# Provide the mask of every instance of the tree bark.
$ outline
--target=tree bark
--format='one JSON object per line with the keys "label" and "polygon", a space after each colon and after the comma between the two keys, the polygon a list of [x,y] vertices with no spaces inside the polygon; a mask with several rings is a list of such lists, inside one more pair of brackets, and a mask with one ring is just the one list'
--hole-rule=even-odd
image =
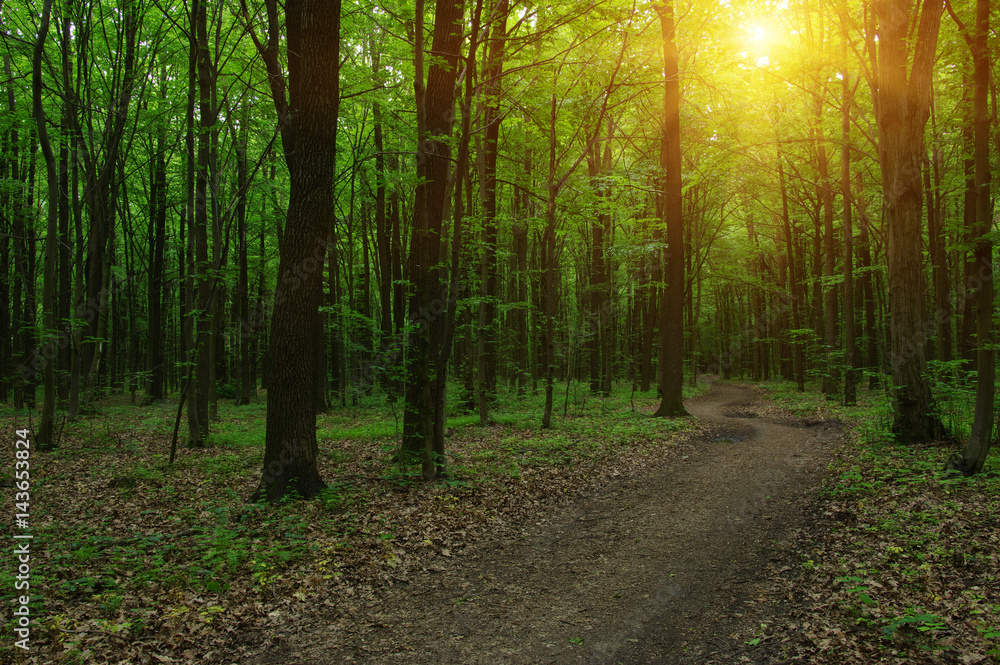
{"label": "tree bark", "polygon": [[792,350],[792,366],[794,378],[799,392],[805,392],[805,367],[802,341],[800,337],[801,324],[801,309],[803,302],[803,295],[799,280],[800,271],[799,264],[796,258],[795,246],[796,240],[789,214],[787,189],[784,172],[783,158],[779,142],[778,161],[779,187],[781,191],[782,209],[782,224],[787,258],[789,295],[790,304],[792,332],[790,342]]}
{"label": "tree bark", "polygon": [[194,378],[197,414],[197,430],[189,431],[187,447],[201,447],[206,444],[209,434],[209,401],[212,377],[211,329],[212,323],[210,264],[208,245],[208,215],[210,134],[214,121],[214,111],[211,101],[211,90],[214,80],[208,45],[206,0],[194,0],[192,7],[193,31],[195,39],[196,76],[198,92],[199,120],[197,134],[197,151],[194,187],[194,214],[192,232],[194,251],[193,271],[196,308],[194,312],[195,320]]}
{"label": "tree bark", "polygon": [[444,473],[444,460],[439,451],[435,451],[436,427],[443,435],[443,424],[435,420],[443,413],[434,402],[435,385],[444,368],[438,364],[449,294],[441,292],[441,236],[445,212],[451,157],[449,142],[454,118],[455,94],[462,30],[458,28],[463,16],[463,0],[437,0],[431,51],[436,56],[429,65],[426,88],[423,82],[423,1],[418,0],[415,50],[418,145],[417,163],[418,183],[415,196],[414,217],[410,247],[409,280],[412,290],[410,297],[410,316],[414,326],[410,337],[404,422],[404,452],[421,455],[423,478],[432,478]]}
{"label": "tree bark", "polygon": [[316,410],[314,365],[317,347],[323,343],[316,335],[323,298],[322,284],[324,260],[331,238],[334,203],[333,183],[336,173],[336,141],[339,104],[340,32],[340,0],[287,0],[285,7],[288,51],[288,99],[284,95],[284,79],[278,65],[279,30],[277,0],[268,0],[269,38],[266,45],[257,43],[272,82],[272,95],[281,124],[282,147],[290,178],[290,195],[286,221],[279,245],[278,289],[275,294],[268,357],[268,385],[265,454],[261,481],[252,498],[274,502],[292,492],[305,499],[316,495],[325,487],[317,468]]}
{"label": "tree bark", "polygon": [[664,131],[661,164],[664,171],[663,214],[667,229],[666,268],[666,286],[660,312],[661,334],[661,403],[654,416],[671,417],[687,415],[682,399],[684,347],[683,309],[684,305],[684,244],[682,210],[681,152],[680,137],[680,93],[678,56],[674,32],[673,4],[668,2],[659,9],[664,52],[665,89],[664,94]]}
{"label": "tree bark", "polygon": [[[0,191],[0,403],[5,403],[9,400],[11,378],[15,372],[12,360],[11,329],[10,244],[12,232],[10,216],[12,194],[7,191]],[[4,179],[8,177],[8,159],[0,158],[0,178]],[[9,133],[5,133],[0,144],[1,154],[8,154]],[[9,56],[4,54],[5,64],[9,62]]]}
{"label": "tree bark", "polygon": [[[923,288],[921,233],[921,166],[924,128],[929,117],[931,78],[943,4],[940,0],[922,0],[915,41],[909,37],[908,28],[911,24],[909,0],[884,0],[876,5],[879,21],[878,115],[879,141],[878,151],[882,169],[882,188],[887,222],[889,298],[894,419],[892,429],[898,441],[907,442],[934,440],[943,434],[944,428],[935,411],[926,373],[924,324],[921,319]],[[912,66],[907,77],[911,42],[913,46]]]}
{"label": "tree bark", "polygon": [[[853,225],[852,213],[854,204],[851,183],[851,115],[853,103],[853,94],[850,82],[850,75],[845,66],[842,75],[842,98],[841,131],[842,141],[841,164],[841,190],[843,210],[844,261],[843,270],[844,277],[842,294],[843,304],[845,361],[844,404],[850,406],[857,405],[858,359],[856,324],[854,272]],[[849,32],[846,2],[841,2],[838,8],[841,33],[841,57],[847,62],[849,42]]]}
{"label": "tree bark", "polygon": [[[825,140],[821,126],[823,102],[821,92],[817,93],[814,131],[816,140],[817,162],[820,179],[817,189],[818,198],[821,204],[823,216],[822,239],[823,248],[822,257],[822,277],[827,280],[833,280],[835,271],[835,258],[833,222],[834,216],[834,190],[830,181],[828,159]],[[836,285],[828,285],[823,290],[823,316],[822,335],[824,347],[822,390],[829,400],[836,398],[838,393],[839,373],[836,366],[838,305]]]}
{"label": "tree bark", "polygon": [[44,359],[43,376],[44,396],[40,422],[35,434],[36,443],[43,450],[55,448],[54,436],[54,419],[57,397],[54,362],[56,353],[56,339],[48,339],[55,327],[56,305],[56,265],[57,257],[59,180],[56,160],[47,131],[47,121],[42,102],[42,63],[44,48],[51,16],[52,0],[45,0],[36,40],[34,45],[32,75],[33,114],[46,168],[48,197],[42,304],[43,310],[43,345],[42,354]]}
{"label": "tree bark", "polygon": [[990,59],[987,42],[989,32],[990,0],[977,0],[976,27],[972,43],[975,88],[974,97],[974,157],[975,163],[977,236],[974,260],[981,285],[975,295],[976,315],[976,357],[977,375],[975,409],[970,435],[963,450],[960,470],[967,474],[977,473],[982,470],[992,441],[994,418],[995,369],[995,353],[992,346],[993,328],[992,324],[994,287],[993,282],[993,249],[989,234],[992,223],[992,202],[990,192],[990,162],[989,147],[990,121],[987,108],[990,74]]}
{"label": "tree bark", "polygon": [[540,308],[542,320],[542,329],[541,358],[544,369],[545,385],[545,399],[543,411],[542,429],[551,428],[555,374],[554,360],[555,342],[554,338],[555,332],[556,269],[555,260],[556,212],[555,207],[558,190],[558,184],[556,180],[556,135],[557,101],[554,93],[550,101],[549,158],[548,185],[545,226],[540,249],[541,261]]}
{"label": "tree bark", "polygon": [[[149,224],[150,229],[149,264],[150,268],[148,286],[149,329],[147,367],[149,374],[147,393],[149,399],[159,401],[165,397],[165,355],[163,349],[163,295],[164,261],[167,204],[165,144],[164,127],[158,126],[156,136],[156,152],[152,160],[152,169],[150,188],[151,210]],[[161,71],[161,83],[166,71]]]}
{"label": "tree bark", "polygon": [[237,174],[237,198],[236,219],[238,239],[238,251],[239,273],[237,291],[239,350],[239,391],[236,401],[237,406],[249,404],[256,391],[256,381],[252,371],[251,354],[252,339],[254,335],[254,327],[250,321],[248,246],[247,238],[248,234],[246,209],[247,187],[247,137],[246,122],[241,122],[239,134],[236,140]]}
{"label": "tree bark", "polygon": [[[968,156],[963,160],[965,183],[963,201],[964,241],[970,245],[975,246],[978,226],[977,215],[977,201],[974,126],[974,121],[966,121],[963,127],[963,153]],[[964,297],[962,305],[962,316],[958,346],[965,370],[970,372],[976,364],[976,346],[975,342],[976,318],[974,297]],[[963,283],[966,289],[975,282],[977,268],[974,258],[967,251],[962,253]],[[974,104],[968,97],[968,92],[972,85],[963,85],[963,103]]]}
{"label": "tree bark", "polygon": [[[489,410],[496,397],[497,383],[497,342],[499,333],[496,319],[498,292],[497,239],[497,181],[496,177],[500,127],[502,119],[499,97],[507,35],[506,30],[508,0],[497,0],[482,85],[485,101],[482,106],[483,146],[480,162],[481,197],[483,232],[483,249],[481,267],[482,297],[479,310],[479,329],[477,355],[477,398],[481,425],[489,422]],[[471,61],[466,76],[471,76]],[[474,43],[477,37],[474,31],[472,37]]]}

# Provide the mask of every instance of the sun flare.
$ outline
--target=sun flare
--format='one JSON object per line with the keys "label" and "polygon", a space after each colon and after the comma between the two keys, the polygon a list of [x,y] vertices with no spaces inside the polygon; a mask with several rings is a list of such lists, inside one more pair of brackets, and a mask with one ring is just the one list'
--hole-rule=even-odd
{"label": "sun flare", "polygon": [[770,31],[764,26],[760,24],[754,24],[749,27],[748,32],[749,41],[758,48],[767,46],[771,40]]}

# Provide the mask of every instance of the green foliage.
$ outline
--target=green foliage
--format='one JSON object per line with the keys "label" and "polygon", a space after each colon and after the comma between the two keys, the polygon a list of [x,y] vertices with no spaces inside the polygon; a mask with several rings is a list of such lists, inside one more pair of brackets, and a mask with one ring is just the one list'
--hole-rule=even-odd
{"label": "green foliage", "polygon": [[996,636],[1000,618],[1000,598],[996,593],[997,554],[990,538],[1000,517],[1000,481],[995,458],[989,458],[984,473],[971,477],[956,477],[941,471],[947,452],[938,446],[902,446],[879,434],[870,421],[886,418],[885,394],[859,391],[860,406],[848,408],[826,401],[817,393],[798,394],[781,382],[768,386],[789,408],[818,417],[843,419],[850,427],[852,442],[832,463],[821,510],[826,517],[841,520],[820,546],[803,554],[810,592],[830,599],[828,625],[887,660],[918,659],[926,651],[947,651],[953,654],[998,652]]}
{"label": "green foliage", "polygon": [[890,639],[902,628],[910,628],[921,633],[925,633],[942,630],[946,627],[944,620],[934,614],[922,613],[918,613],[917,608],[907,608],[906,613],[902,616],[896,617],[886,625],[882,632],[886,639]]}

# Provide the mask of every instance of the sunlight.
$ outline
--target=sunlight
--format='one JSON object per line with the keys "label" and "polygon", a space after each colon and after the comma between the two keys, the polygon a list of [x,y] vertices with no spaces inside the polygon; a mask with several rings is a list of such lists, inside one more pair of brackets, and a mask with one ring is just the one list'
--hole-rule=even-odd
{"label": "sunlight", "polygon": [[769,23],[764,21],[752,21],[744,24],[742,42],[745,49],[742,53],[743,57],[754,63],[756,67],[765,67],[769,65],[771,52],[779,40]]}
{"label": "sunlight", "polygon": [[768,28],[760,24],[752,24],[747,31],[750,42],[759,48],[765,48],[769,45],[771,38]]}

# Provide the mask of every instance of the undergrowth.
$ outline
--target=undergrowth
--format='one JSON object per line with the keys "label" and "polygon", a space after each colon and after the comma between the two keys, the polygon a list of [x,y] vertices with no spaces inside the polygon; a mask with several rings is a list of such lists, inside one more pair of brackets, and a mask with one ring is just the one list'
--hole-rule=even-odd
{"label": "undergrowth", "polygon": [[[551,430],[540,429],[543,395],[502,394],[494,408],[494,423],[484,428],[453,404],[447,444],[449,477],[433,484],[421,482],[418,469],[396,462],[402,405],[375,394],[319,416],[320,473],[328,485],[316,500],[266,505],[246,504],[260,477],[263,456],[265,411],[262,400],[239,408],[223,400],[206,449],[180,449],[174,465],[167,464],[176,402],[136,408],[121,396],[101,403],[97,414],[63,425],[58,449],[51,453],[32,452],[32,496],[31,649],[27,662],[125,662],[154,653],[196,654],[224,646],[241,627],[272,619],[294,604],[356,597],[371,587],[401,579],[428,557],[452,556],[498,520],[510,520],[569,493],[632,455],[646,455],[669,446],[674,433],[693,426],[693,420],[651,418],[658,401],[653,394],[633,394],[621,386],[610,398],[591,395],[585,386],[571,387],[566,401],[559,401]],[[0,558],[0,602],[13,606],[15,562],[9,547]],[[13,622],[9,613],[0,629],[0,661],[13,657]],[[26,415],[7,412],[0,417],[9,430],[26,425]],[[13,491],[3,492],[3,509],[13,513]]]}
{"label": "undergrowth", "polygon": [[798,604],[783,634],[771,638],[787,640],[787,656],[829,663],[882,662],[918,662],[965,663],[1000,662],[1000,467],[994,450],[981,474],[968,478],[941,470],[951,448],[938,442],[908,447],[894,443],[889,432],[892,417],[884,391],[859,390],[859,407],[843,407],[814,391],[798,394],[790,384],[773,382],[765,389],[792,414],[802,417],[842,421],[853,437],[832,465],[814,524],[804,538],[809,545],[801,551],[803,573],[794,590]]}

